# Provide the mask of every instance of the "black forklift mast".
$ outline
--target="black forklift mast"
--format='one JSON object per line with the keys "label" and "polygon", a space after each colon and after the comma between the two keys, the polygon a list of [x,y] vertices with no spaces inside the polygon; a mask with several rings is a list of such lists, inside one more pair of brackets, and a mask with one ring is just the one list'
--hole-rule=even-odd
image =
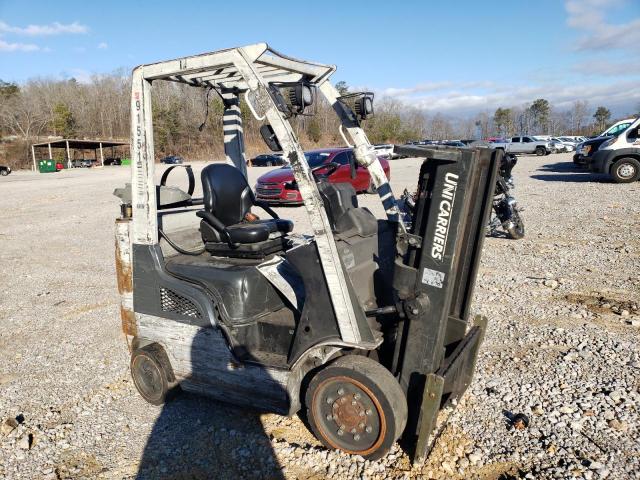
{"label": "black forklift mast", "polygon": [[403,439],[407,445],[415,445],[414,462],[425,458],[437,435],[436,422],[439,411],[464,393],[472,378],[475,362],[486,324],[486,319],[476,318],[475,325],[469,326],[469,312],[488,218],[492,203],[496,174],[502,153],[488,148],[467,149],[404,147],[396,147],[396,152],[402,155],[424,158],[420,171],[411,227],[407,235],[399,234],[394,274],[394,288],[402,315],[397,328],[392,370],[407,395],[409,416]]}

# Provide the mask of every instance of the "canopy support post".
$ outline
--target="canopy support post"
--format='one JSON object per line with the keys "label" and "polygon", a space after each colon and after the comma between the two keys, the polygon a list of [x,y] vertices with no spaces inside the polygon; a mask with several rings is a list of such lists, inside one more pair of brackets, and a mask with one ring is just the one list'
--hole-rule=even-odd
{"label": "canopy support post", "polygon": [[33,166],[33,170],[35,173],[36,169],[36,165],[35,152],[35,147],[33,144],[31,147],[32,152]]}
{"label": "canopy support post", "polygon": [[102,142],[100,142],[99,145],[100,152],[101,164],[103,168],[104,166],[104,160],[103,151]]}
{"label": "canopy support post", "polygon": [[236,93],[230,92],[223,92],[222,97],[224,104],[223,122],[224,144],[226,162],[236,167],[247,179],[247,171],[245,154],[243,129],[241,113],[239,103],[239,97]]}
{"label": "canopy support post", "polygon": [[67,161],[67,168],[69,169],[71,168],[71,164],[70,149],[68,140],[66,140],[65,143],[66,143]]}
{"label": "canopy support post", "polygon": [[52,150],[51,143],[49,143],[48,146],[49,155],[49,159],[53,160]]}

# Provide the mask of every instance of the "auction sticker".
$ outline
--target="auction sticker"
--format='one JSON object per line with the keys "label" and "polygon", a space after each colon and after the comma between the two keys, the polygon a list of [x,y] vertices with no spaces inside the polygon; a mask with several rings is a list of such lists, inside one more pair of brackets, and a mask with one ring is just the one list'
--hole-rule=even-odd
{"label": "auction sticker", "polygon": [[435,270],[427,268],[424,268],[422,278],[422,283],[438,288],[442,288],[445,277],[445,273]]}

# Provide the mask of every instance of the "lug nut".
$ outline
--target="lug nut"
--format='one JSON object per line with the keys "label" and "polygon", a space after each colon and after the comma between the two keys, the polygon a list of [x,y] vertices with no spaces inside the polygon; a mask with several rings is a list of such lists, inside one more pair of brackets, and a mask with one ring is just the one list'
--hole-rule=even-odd
{"label": "lug nut", "polygon": [[371,433],[372,432],[372,428],[371,426],[367,426],[365,429],[365,430],[367,433]]}
{"label": "lug nut", "polygon": [[357,402],[354,400],[352,400],[351,405],[355,406],[356,404],[357,406]]}
{"label": "lug nut", "polygon": [[350,433],[355,434],[357,432],[355,428],[353,428]]}
{"label": "lug nut", "polygon": [[359,413],[359,417],[360,415],[361,417],[365,416],[365,412],[364,411],[360,411]]}
{"label": "lug nut", "polygon": [[358,441],[360,439],[360,435],[356,434],[355,434],[353,438],[354,438],[354,441]]}
{"label": "lug nut", "polygon": [[371,409],[367,409],[366,411],[366,415],[370,416],[371,414],[372,416],[372,411]]}
{"label": "lug nut", "polygon": [[338,435],[341,436],[345,433],[344,432],[342,429],[339,429],[337,432]]}
{"label": "lug nut", "polygon": [[344,390],[342,387],[337,390],[338,395],[342,395],[344,394]]}
{"label": "lug nut", "polygon": [[329,404],[333,403],[334,400],[330,397],[329,396],[326,400],[327,404]]}
{"label": "lug nut", "polygon": [[360,429],[361,427],[361,429],[365,427],[365,424],[364,423],[360,423],[358,426]]}
{"label": "lug nut", "polygon": [[355,400],[359,400],[361,396],[359,393],[355,393],[353,396]]}
{"label": "lug nut", "polygon": [[329,421],[333,420],[333,416],[330,414],[326,416],[326,419]]}

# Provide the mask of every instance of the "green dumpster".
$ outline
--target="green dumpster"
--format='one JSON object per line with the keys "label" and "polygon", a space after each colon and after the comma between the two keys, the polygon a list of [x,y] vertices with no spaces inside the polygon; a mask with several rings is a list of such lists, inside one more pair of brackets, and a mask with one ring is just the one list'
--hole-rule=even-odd
{"label": "green dumpster", "polygon": [[129,165],[131,164],[131,160],[128,158],[122,158],[121,161],[121,165]]}
{"label": "green dumpster", "polygon": [[56,161],[52,159],[43,159],[45,160],[41,160],[38,162],[39,172],[41,173],[45,173],[56,172],[57,170],[56,165]]}

